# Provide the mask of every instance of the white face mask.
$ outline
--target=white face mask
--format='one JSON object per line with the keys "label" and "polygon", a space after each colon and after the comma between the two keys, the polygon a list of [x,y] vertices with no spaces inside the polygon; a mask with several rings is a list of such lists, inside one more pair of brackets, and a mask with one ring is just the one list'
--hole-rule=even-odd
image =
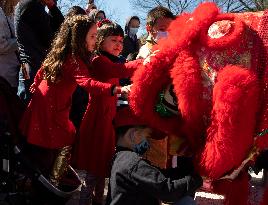
{"label": "white face mask", "polygon": [[135,28],[131,27],[129,29],[129,33],[132,37],[133,36],[137,34],[139,28]]}
{"label": "white face mask", "polygon": [[161,39],[169,37],[168,36],[168,32],[166,31],[158,31],[155,39],[156,42]]}

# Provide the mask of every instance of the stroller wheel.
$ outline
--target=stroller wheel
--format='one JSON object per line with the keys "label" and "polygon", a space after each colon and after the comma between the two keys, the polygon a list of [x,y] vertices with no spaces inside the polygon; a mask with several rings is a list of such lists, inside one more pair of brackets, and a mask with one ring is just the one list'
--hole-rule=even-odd
{"label": "stroller wheel", "polygon": [[59,186],[57,187],[53,185],[50,181],[41,174],[33,184],[37,197],[35,197],[35,200],[39,200],[38,204],[46,203],[51,205],[53,204],[57,205],[64,204],[75,194],[76,194],[80,191],[82,186],[82,182],[79,177],[75,170],[70,166],[69,167],[68,173],[65,178],[62,179]]}

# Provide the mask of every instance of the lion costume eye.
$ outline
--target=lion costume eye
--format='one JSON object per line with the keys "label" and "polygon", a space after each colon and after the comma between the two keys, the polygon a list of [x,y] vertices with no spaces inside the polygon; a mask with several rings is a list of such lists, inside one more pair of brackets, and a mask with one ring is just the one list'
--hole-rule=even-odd
{"label": "lion costume eye", "polygon": [[178,115],[179,112],[178,109],[177,97],[175,95],[174,90],[173,92],[174,86],[171,84],[169,84],[163,91],[159,93],[159,100],[155,108],[156,112],[157,112],[163,117],[169,117],[174,115]]}
{"label": "lion costume eye", "polygon": [[229,20],[222,20],[220,21],[215,22],[209,27],[208,32],[208,36],[213,39],[217,39],[227,35],[230,33],[233,28],[233,24],[235,23]]}

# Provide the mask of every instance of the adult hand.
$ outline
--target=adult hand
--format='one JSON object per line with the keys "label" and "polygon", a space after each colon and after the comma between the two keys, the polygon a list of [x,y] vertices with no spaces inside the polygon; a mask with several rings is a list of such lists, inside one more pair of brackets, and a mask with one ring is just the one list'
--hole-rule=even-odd
{"label": "adult hand", "polygon": [[123,86],[121,89],[121,96],[125,99],[127,99],[129,94],[131,90],[131,86],[133,85],[126,85],[128,86]]}
{"label": "adult hand", "polygon": [[151,58],[157,55],[157,53],[161,50],[156,50],[146,58],[145,59],[143,62],[143,65],[147,65],[146,64],[151,62]]}
{"label": "adult hand", "polygon": [[121,89],[121,93],[129,93],[131,90],[132,83],[131,85],[123,86]]}

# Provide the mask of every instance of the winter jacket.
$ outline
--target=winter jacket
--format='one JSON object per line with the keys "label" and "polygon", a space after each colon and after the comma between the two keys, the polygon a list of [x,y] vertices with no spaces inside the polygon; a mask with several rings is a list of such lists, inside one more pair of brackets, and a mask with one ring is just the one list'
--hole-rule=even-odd
{"label": "winter jacket", "polygon": [[128,60],[132,60],[136,59],[136,57],[138,53],[140,48],[140,44],[139,40],[136,35],[132,37],[130,37],[129,32],[129,24],[133,16],[127,20],[125,27],[125,34],[123,42],[123,48],[122,53],[121,53],[123,57],[124,57]]}
{"label": "winter jacket", "polygon": [[[8,16],[7,18],[4,12],[1,7],[0,10],[0,61],[0,76],[1,76],[7,80],[12,87],[17,87],[18,83],[18,79],[19,63],[18,59],[15,53],[18,50],[17,43],[15,36],[14,25],[14,21],[13,16]],[[10,31],[10,27],[11,29],[11,33]]]}
{"label": "winter jacket", "polygon": [[106,205],[155,205],[159,205],[159,201],[172,202],[176,202],[184,196],[186,195],[190,195],[198,188],[202,185],[202,179],[199,175],[195,174],[183,176],[173,177],[168,176],[155,167],[151,165],[130,149],[120,147],[114,158],[112,166],[107,201]]}
{"label": "winter jacket", "polygon": [[55,33],[63,21],[64,17],[60,11],[56,6],[50,8],[49,13],[46,12],[45,7],[40,1],[36,0],[21,0],[17,5],[15,9],[15,29],[19,48],[20,58],[23,63],[29,63],[34,70],[34,75],[39,68],[40,68],[41,64],[45,57],[49,48]]}
{"label": "winter jacket", "polygon": [[[82,121],[79,132],[79,141],[75,158],[75,163],[79,169],[83,169],[96,176],[105,177],[109,175],[110,169],[110,164],[115,148],[115,136],[113,124],[113,120],[116,114],[117,96],[107,95],[90,93],[90,100]],[[142,61],[133,61],[125,64],[119,63],[114,63],[117,57],[102,53],[103,54],[94,58],[92,64],[93,68],[90,72],[92,78],[100,81],[114,85],[119,85],[119,78],[130,77]]]}
{"label": "winter jacket", "polygon": [[[79,59],[73,60],[73,57],[68,56],[62,68],[61,78],[59,82],[55,83],[50,83],[46,80],[43,79],[43,69],[40,68],[34,80],[38,87],[34,93],[31,100],[21,121],[20,126],[23,135],[27,137],[27,141],[32,144],[46,148],[56,149],[71,145],[74,141],[75,137],[75,127],[69,119],[69,115],[71,106],[71,97],[77,85],[79,85],[89,92],[93,95],[97,95],[100,93],[105,96],[110,96],[112,88],[111,84],[95,81],[89,77],[88,69],[86,65],[83,61]],[[77,61],[79,66],[77,68]]]}

